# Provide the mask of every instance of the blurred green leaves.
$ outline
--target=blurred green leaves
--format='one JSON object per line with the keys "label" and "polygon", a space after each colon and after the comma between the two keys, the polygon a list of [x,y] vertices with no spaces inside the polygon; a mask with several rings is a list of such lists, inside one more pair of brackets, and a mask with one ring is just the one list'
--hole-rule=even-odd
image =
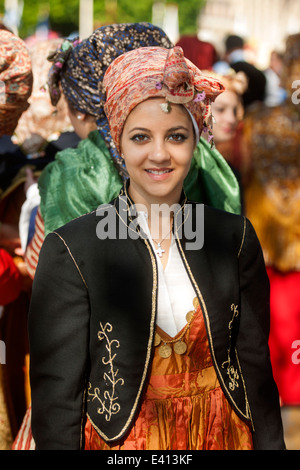
{"label": "blurred green leaves", "polygon": [[[22,22],[19,28],[19,33],[22,38],[26,37],[34,33],[37,25],[49,16],[49,26],[63,36],[67,36],[73,32],[78,31],[79,19],[79,0],[24,0],[24,4]],[[153,0],[142,0],[138,1],[130,0],[94,0],[94,16],[95,28],[104,24],[108,24],[116,22],[137,22],[141,21],[152,22],[152,10]],[[161,0],[167,4],[177,4],[179,11],[179,26],[181,34],[194,34],[197,30],[197,17],[206,0]],[[4,11],[4,0],[0,0],[0,14],[3,15]]]}

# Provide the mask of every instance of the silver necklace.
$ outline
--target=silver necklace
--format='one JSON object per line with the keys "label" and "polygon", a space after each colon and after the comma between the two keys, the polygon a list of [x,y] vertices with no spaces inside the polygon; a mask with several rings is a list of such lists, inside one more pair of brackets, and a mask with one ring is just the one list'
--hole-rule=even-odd
{"label": "silver necklace", "polygon": [[165,251],[161,246],[163,242],[168,236],[171,233],[172,229],[171,229],[163,239],[159,242],[153,239],[154,243],[158,244],[157,245],[157,249],[155,251],[157,255],[161,258],[165,252]]}

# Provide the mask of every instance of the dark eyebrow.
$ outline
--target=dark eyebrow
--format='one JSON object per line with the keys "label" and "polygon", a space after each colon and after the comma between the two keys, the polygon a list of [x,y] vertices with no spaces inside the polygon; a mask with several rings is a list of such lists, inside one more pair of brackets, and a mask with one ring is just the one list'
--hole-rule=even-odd
{"label": "dark eyebrow", "polygon": [[134,128],[129,130],[129,134],[131,132],[140,131],[144,131],[149,132],[149,129],[140,127],[136,127]]}
{"label": "dark eyebrow", "polygon": [[[168,129],[168,132],[172,132],[176,131],[181,130],[189,131],[189,129],[184,126],[178,126]],[[136,127],[130,130],[129,129],[129,133],[139,131],[149,132],[150,130],[146,128],[140,127]]]}
{"label": "dark eyebrow", "polygon": [[184,126],[179,126],[169,129],[169,133],[170,131],[172,132],[176,131],[181,130],[189,131],[189,129]]}

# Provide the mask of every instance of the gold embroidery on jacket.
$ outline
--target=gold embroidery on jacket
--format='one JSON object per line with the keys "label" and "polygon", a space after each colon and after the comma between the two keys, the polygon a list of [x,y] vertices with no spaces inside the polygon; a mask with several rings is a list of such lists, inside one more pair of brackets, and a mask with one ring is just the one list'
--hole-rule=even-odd
{"label": "gold embroidery on jacket", "polygon": [[114,395],[116,394],[116,384],[124,385],[124,380],[121,378],[117,378],[118,373],[118,369],[114,370],[114,360],[117,354],[113,352],[113,347],[119,348],[120,344],[118,340],[114,339],[110,340],[108,334],[112,332],[113,328],[109,323],[106,323],[104,327],[100,321],[100,329],[98,332],[98,337],[99,341],[106,340],[106,349],[108,353],[108,357],[102,357],[102,361],[103,365],[108,367],[108,371],[103,373],[103,377],[108,388],[103,394],[103,400],[101,397],[101,391],[97,386],[92,392],[92,384],[88,383],[88,397],[92,397],[92,401],[97,400],[99,401],[100,405],[97,410],[98,414],[105,414],[106,421],[110,421],[112,416],[116,414],[120,411],[120,406],[118,402],[117,403],[118,397]]}
{"label": "gold embroidery on jacket", "polygon": [[228,377],[229,377],[229,386],[230,390],[234,391],[235,389],[239,387],[238,379],[240,378],[238,372],[231,363],[230,353],[231,351],[232,329],[234,320],[239,314],[237,305],[232,304],[231,307],[232,312],[233,310],[233,316],[228,326],[229,330],[229,338],[228,357],[227,361],[223,362],[222,367],[223,368],[227,367],[226,368]]}
{"label": "gold embroidery on jacket", "polygon": [[243,222],[244,220],[243,227],[243,234],[241,243],[240,248],[238,254],[238,258],[239,258],[242,251],[245,239],[246,229],[246,219],[247,218],[243,217]]}
{"label": "gold embroidery on jacket", "polygon": [[[247,419],[251,419],[253,430],[254,426],[251,417],[250,406],[247,395],[245,383],[242,374],[241,367],[240,369],[241,379],[243,384],[245,401],[246,403],[246,414],[241,410],[235,401],[227,387],[225,383],[222,375],[218,366],[215,354],[214,346],[210,324],[210,319],[208,313],[206,304],[202,294],[197,284],[193,274],[187,260],[181,244],[180,238],[175,230],[176,239],[180,252],[188,273],[197,293],[198,299],[200,300],[203,311],[206,321],[207,332],[210,344],[215,367],[218,373],[218,377],[223,386],[227,391],[234,406],[239,413]],[[243,237],[240,249],[241,252],[244,243],[246,227],[246,220],[244,217],[244,230]],[[236,357],[239,364],[238,355],[236,351]]]}
{"label": "gold embroidery on jacket", "polygon": [[[148,368],[150,363],[152,351],[152,346],[155,328],[155,321],[156,311],[158,278],[156,260],[149,243],[141,234],[141,239],[145,244],[149,253],[152,265],[153,280],[152,295],[152,302],[151,317],[150,330],[147,351],[147,357],[146,357],[144,369],[139,388],[136,398],[129,416],[123,428],[117,435],[112,438],[108,438],[97,426],[93,421],[92,417],[87,413],[88,416],[94,427],[102,438],[108,441],[116,440],[122,436],[131,423],[134,415],[136,411],[147,376]],[[119,219],[128,229],[132,230],[131,226],[126,224],[126,223],[120,215],[117,209],[115,200],[114,208]],[[126,188],[123,188],[118,196],[125,196],[132,203],[127,193]],[[127,211],[129,220],[132,221],[129,215],[129,205],[127,204],[126,213]],[[136,232],[140,233],[138,228]]]}

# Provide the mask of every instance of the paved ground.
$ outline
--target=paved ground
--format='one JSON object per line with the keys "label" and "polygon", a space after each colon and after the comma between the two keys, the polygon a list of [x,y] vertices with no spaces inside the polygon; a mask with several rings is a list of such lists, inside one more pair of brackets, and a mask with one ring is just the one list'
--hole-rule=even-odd
{"label": "paved ground", "polygon": [[285,440],[286,446],[288,450],[300,450],[300,407],[282,407],[282,416],[285,436]]}

